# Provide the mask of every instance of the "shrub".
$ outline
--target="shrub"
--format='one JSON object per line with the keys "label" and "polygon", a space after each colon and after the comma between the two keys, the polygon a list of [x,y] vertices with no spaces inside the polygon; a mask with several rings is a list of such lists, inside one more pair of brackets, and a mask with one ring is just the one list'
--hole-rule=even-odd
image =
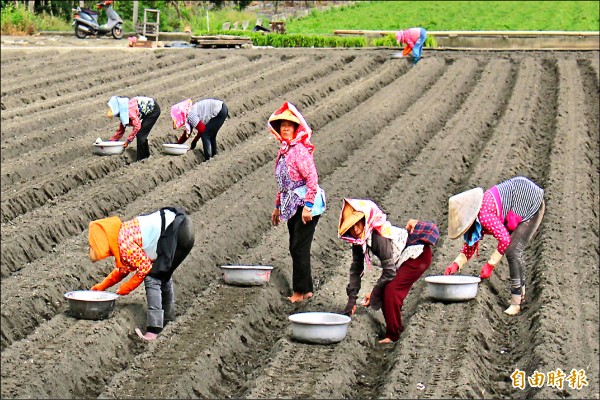
{"label": "shrub", "polygon": [[328,47],[366,47],[366,40],[362,37],[346,37],[319,35],[282,34],[274,33],[264,33],[240,31],[221,31],[217,34],[243,36],[250,37],[254,46],[289,47],[321,48]]}
{"label": "shrub", "polygon": [[15,6],[8,5],[2,8],[0,19],[1,19],[1,33],[11,35],[30,35],[36,32],[36,28],[35,19],[34,15],[29,12],[26,6],[19,4]]}

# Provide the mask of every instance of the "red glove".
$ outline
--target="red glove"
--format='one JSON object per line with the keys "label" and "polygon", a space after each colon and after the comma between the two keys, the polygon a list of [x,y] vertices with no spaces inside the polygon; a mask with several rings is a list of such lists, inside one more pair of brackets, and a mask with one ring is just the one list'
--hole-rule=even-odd
{"label": "red glove", "polygon": [[494,268],[494,266],[488,263],[487,263],[482,267],[480,275],[481,280],[482,279],[486,279],[490,278],[493,272]]}
{"label": "red glove", "polygon": [[132,290],[136,289],[144,280],[144,277],[140,277],[136,272],[129,280],[121,285],[116,292],[117,294],[121,295],[125,295],[129,294]]}
{"label": "red glove", "polygon": [[453,262],[453,264],[446,268],[444,272],[444,275],[452,275],[458,272],[459,270],[459,265],[455,262]]}
{"label": "red glove", "polygon": [[116,267],[102,282],[97,284],[93,286],[90,290],[97,291],[103,291],[121,281],[128,274],[122,274]]}

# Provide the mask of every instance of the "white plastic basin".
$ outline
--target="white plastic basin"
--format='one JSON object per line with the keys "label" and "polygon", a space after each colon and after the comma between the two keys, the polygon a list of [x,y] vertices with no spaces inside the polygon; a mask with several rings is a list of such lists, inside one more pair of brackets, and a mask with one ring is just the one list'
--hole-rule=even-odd
{"label": "white plastic basin", "polygon": [[461,275],[439,275],[437,276],[431,276],[424,278],[427,283],[429,297],[439,300],[446,301],[463,301],[472,299],[476,297],[478,287],[478,283],[482,280],[478,277]]}
{"label": "white plastic basin", "polygon": [[240,265],[227,265],[221,266],[224,281],[228,284],[242,286],[255,286],[266,285],[270,278],[271,272],[273,268],[272,266],[262,266]]}
{"label": "white plastic basin", "polygon": [[123,146],[125,142],[123,141],[96,141],[93,145],[92,150],[94,154],[103,156],[108,155],[116,155],[121,154],[124,150]]}
{"label": "white plastic basin", "polygon": [[163,151],[165,154],[172,155],[185,155],[189,148],[189,146],[182,144],[177,144],[165,143],[167,144],[163,144]]}
{"label": "white plastic basin", "polygon": [[351,318],[345,315],[325,312],[305,312],[292,315],[288,317],[292,326],[292,336],[295,340],[306,343],[329,344],[340,342],[345,338]]}

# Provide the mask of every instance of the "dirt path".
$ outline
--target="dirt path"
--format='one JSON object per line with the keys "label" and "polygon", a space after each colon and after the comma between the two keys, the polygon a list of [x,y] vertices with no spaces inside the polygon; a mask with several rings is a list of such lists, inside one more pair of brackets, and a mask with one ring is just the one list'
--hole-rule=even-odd
{"label": "dirt path", "polygon": [[[2,50],[1,205],[1,298],[2,398],[167,398],[298,398],[496,398],[599,397],[598,342],[599,186],[598,52],[550,53],[432,52],[415,67],[377,50],[242,50],[233,52],[188,50],[123,51],[120,63],[113,59],[114,50]],[[510,176],[527,175],[544,187],[547,211],[538,235],[526,253],[528,301],[519,317],[510,318],[503,314],[509,295],[507,262],[503,261],[490,280],[481,284],[477,298],[467,303],[444,304],[428,300],[425,281],[416,282],[404,305],[405,330],[396,345],[381,347],[375,342],[384,329],[382,313],[360,308],[344,341],[334,346],[316,346],[293,342],[287,316],[301,311],[339,311],[344,304],[351,249],[336,237],[337,218],[342,197],[369,197],[382,206],[391,221],[401,227],[410,217],[436,221],[442,234],[428,275],[440,274],[457,254],[461,243],[446,238],[447,197],[473,186],[488,187]],[[87,258],[87,225],[90,220],[114,214],[127,218],[171,204],[184,206],[191,214],[197,238],[195,247],[175,278],[179,317],[154,344],[140,343],[132,329],[145,324],[145,297],[143,287],[119,300],[112,318],[102,321],[75,320],[68,315],[63,292],[90,287],[113,268],[108,260],[92,265]],[[275,190],[272,165],[278,146],[265,130],[265,120],[285,99],[297,104],[314,130],[315,159],[329,207],[319,223],[312,248],[315,297],[303,305],[290,305],[285,299],[292,286],[286,227],[272,227],[269,221]],[[156,96],[163,112],[150,137],[152,157],[133,164],[134,148],[117,157],[95,157],[89,150],[94,138],[110,136],[116,125],[101,115],[109,95],[118,94]],[[161,144],[176,139],[167,114],[169,105],[188,97],[195,99],[212,96],[226,100],[231,116],[219,134],[219,156],[204,163],[200,149],[177,158],[161,155]],[[516,369],[547,373],[560,368],[567,374],[584,368],[589,384],[579,390],[568,387],[514,388],[509,375]],[[270,283],[265,288],[240,288],[223,285],[219,265],[239,263],[274,265]],[[496,245],[493,239],[485,240],[478,260],[471,260],[465,272],[475,275]],[[366,274],[361,297],[379,276],[376,268]],[[95,73],[98,63],[111,67],[110,77]],[[30,73],[45,68],[47,74]]]}

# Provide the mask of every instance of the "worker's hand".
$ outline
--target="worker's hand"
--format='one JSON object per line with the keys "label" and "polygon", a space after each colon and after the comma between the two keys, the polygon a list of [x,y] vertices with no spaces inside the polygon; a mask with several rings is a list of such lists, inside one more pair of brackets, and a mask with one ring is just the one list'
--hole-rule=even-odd
{"label": "worker's hand", "polygon": [[271,221],[274,226],[276,226],[279,224],[280,220],[280,210],[277,208],[275,208],[272,213],[271,217]]}
{"label": "worker's hand", "polygon": [[482,279],[486,279],[490,278],[493,272],[494,268],[495,267],[491,264],[487,263],[482,267],[480,274],[480,278]]}
{"label": "worker's hand", "polygon": [[191,142],[190,149],[194,150],[192,149],[195,149],[197,144],[197,140],[194,140]]}
{"label": "worker's hand", "polygon": [[458,272],[459,270],[459,265],[455,262],[444,270],[444,275],[452,275]]}
{"label": "worker's hand", "polygon": [[341,313],[342,315],[346,315],[350,317],[352,317],[356,312],[356,307],[355,300],[349,300],[345,308]]}
{"label": "worker's hand", "polygon": [[129,144],[126,140],[123,145],[123,147],[125,150],[128,146]]}
{"label": "worker's hand", "polygon": [[103,291],[105,289],[102,284],[103,283],[99,283],[95,285],[89,290],[96,291]]}
{"label": "worker's hand", "polygon": [[302,216],[302,222],[305,224],[311,221],[312,219],[312,210],[305,206],[303,207]]}
{"label": "worker's hand", "polygon": [[409,219],[409,220],[406,225],[406,227],[405,229],[410,233],[412,233],[416,225],[419,221],[415,219]]}
{"label": "worker's hand", "polygon": [[362,306],[367,307],[371,304],[371,292],[370,292],[366,294],[364,299],[361,304]]}

